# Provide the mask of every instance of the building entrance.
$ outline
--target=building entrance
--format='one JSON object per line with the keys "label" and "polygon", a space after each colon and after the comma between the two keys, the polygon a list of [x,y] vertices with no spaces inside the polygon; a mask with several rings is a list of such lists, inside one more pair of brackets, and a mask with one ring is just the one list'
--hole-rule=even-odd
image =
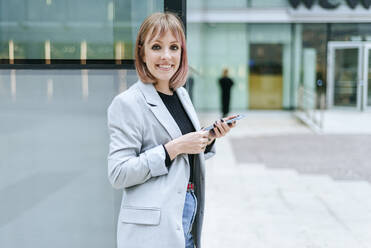
{"label": "building entrance", "polygon": [[327,83],[327,99],[329,107],[343,107],[364,110],[371,106],[371,51],[371,42],[329,42],[328,46]]}
{"label": "building entrance", "polygon": [[249,105],[251,109],[281,109],[282,107],[283,82],[282,67],[282,44],[250,44],[250,59],[249,64],[250,68],[249,81],[250,82],[249,87],[250,96]]}

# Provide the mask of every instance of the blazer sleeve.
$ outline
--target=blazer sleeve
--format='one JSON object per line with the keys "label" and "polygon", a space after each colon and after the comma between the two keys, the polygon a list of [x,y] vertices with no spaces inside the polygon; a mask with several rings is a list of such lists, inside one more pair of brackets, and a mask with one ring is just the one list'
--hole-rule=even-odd
{"label": "blazer sleeve", "polygon": [[121,97],[116,97],[112,102],[107,112],[108,122],[108,126],[110,141],[108,159],[108,178],[113,187],[117,189],[129,187],[144,183],[150,178],[167,174],[168,170],[165,164],[165,152],[162,144],[142,152],[142,137],[144,126],[144,122],[141,118],[138,108],[142,105],[136,102],[124,101]]}

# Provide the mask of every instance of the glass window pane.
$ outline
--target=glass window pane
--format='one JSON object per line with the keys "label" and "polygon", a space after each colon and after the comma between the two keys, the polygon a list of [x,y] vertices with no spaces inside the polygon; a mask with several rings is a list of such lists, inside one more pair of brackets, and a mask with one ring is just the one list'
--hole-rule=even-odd
{"label": "glass window pane", "polygon": [[250,68],[249,83],[250,99],[249,106],[253,109],[278,109],[282,108],[282,99],[283,79],[282,74],[283,70],[282,61],[283,46],[280,44],[250,44],[250,57],[249,64]]}
{"label": "glass window pane", "polygon": [[[301,78],[300,82],[304,85],[307,95],[318,94],[316,95],[324,94],[326,85],[327,57],[327,42],[325,42],[327,39],[327,24],[302,24],[303,29],[302,30],[302,58],[305,62],[301,64],[300,76]],[[306,97],[306,99],[311,99],[305,102],[306,106],[311,108],[315,106],[316,103],[319,107],[319,102],[312,97]]]}
{"label": "glass window pane", "polygon": [[255,7],[259,8],[264,7],[269,7],[273,8],[274,7],[289,7],[289,1],[285,0],[249,0],[249,7]]}
{"label": "glass window pane", "polygon": [[108,134],[107,129],[106,110],[113,97],[137,80],[135,70],[0,70],[0,155],[1,159],[0,190],[1,201],[0,222],[0,247],[34,247],[43,248],[56,247],[60,248],[103,247],[116,247],[116,227],[121,193],[112,189],[107,177]]}
{"label": "glass window pane", "polygon": [[367,75],[368,87],[367,102],[368,106],[371,106],[371,49],[369,49],[368,52],[369,52],[368,61],[368,65],[365,65],[368,67],[366,67],[368,72]]}
{"label": "glass window pane", "polygon": [[358,61],[358,48],[352,48],[350,49],[335,49],[335,72],[334,70],[335,81],[334,104],[337,106],[357,106],[357,95]]}
{"label": "glass window pane", "polygon": [[[325,80],[326,71],[327,63],[327,42],[323,42],[327,40],[327,29],[326,24],[303,24],[302,43],[303,48],[310,48],[315,49],[316,53],[316,60],[317,58],[316,65],[316,80]],[[305,64],[302,65],[305,66]]]}
{"label": "glass window pane", "polygon": [[330,37],[329,37],[331,41],[358,41],[367,40],[371,37],[371,33],[370,24],[368,23],[344,23],[340,24],[331,24],[330,33]]}
{"label": "glass window pane", "polygon": [[[245,0],[231,0],[227,1],[221,0],[207,0],[206,3],[206,8],[213,9],[232,8],[246,8],[247,6],[247,1]],[[190,2],[192,2],[191,0]]]}
{"label": "glass window pane", "polygon": [[77,1],[67,0],[63,1],[51,0],[0,0],[0,59],[72,59],[76,60],[85,59],[133,59],[133,49],[138,28],[146,16],[154,12],[162,12],[164,8],[164,0],[135,1],[131,0],[102,1],[98,0],[81,0]]}
{"label": "glass window pane", "polygon": [[201,1],[187,1],[187,7],[189,11],[195,10],[210,9],[216,9],[235,8],[246,8],[248,4],[248,0],[231,0],[227,1],[221,0],[205,0]]}

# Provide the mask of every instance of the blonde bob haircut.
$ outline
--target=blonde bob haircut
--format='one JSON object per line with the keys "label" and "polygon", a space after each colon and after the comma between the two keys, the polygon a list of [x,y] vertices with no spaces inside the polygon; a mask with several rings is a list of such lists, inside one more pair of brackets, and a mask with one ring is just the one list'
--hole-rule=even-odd
{"label": "blonde bob haircut", "polygon": [[137,73],[141,81],[147,83],[156,83],[156,78],[151,74],[143,60],[144,54],[144,47],[146,39],[150,41],[155,38],[163,36],[167,31],[171,31],[173,35],[180,44],[181,48],[181,55],[179,67],[178,69],[170,79],[169,84],[170,89],[174,90],[184,85],[186,81],[187,77],[188,69],[188,64],[186,44],[185,37],[181,20],[173,13],[165,12],[167,13],[155,13],[147,17],[144,21],[140,27],[137,37],[135,47],[135,64]]}

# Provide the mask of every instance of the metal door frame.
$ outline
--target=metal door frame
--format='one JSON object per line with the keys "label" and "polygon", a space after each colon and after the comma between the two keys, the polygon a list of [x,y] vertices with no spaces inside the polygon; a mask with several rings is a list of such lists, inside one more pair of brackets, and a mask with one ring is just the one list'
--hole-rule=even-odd
{"label": "metal door frame", "polygon": [[[358,48],[358,57],[357,82],[357,98],[356,109],[361,110],[361,98],[363,98],[361,93],[361,89],[363,74],[362,75],[363,68],[362,64],[363,60],[363,52],[364,42],[343,42],[334,41],[328,42],[328,46],[327,59],[328,59],[327,66],[327,89],[326,91],[327,105],[330,109],[334,107],[334,81],[335,49],[349,49]],[[335,107],[338,108],[345,108],[343,107]],[[355,108],[353,107],[345,107],[348,108]]]}
{"label": "metal door frame", "polygon": [[363,87],[364,89],[362,109],[364,110],[368,110],[371,106],[368,106],[368,87],[369,87],[371,87],[371,85],[369,86],[368,83],[368,70],[369,70],[368,66],[370,62],[369,60],[369,56],[371,48],[371,42],[368,42],[364,44],[364,49],[363,56],[364,54],[363,67]]}

